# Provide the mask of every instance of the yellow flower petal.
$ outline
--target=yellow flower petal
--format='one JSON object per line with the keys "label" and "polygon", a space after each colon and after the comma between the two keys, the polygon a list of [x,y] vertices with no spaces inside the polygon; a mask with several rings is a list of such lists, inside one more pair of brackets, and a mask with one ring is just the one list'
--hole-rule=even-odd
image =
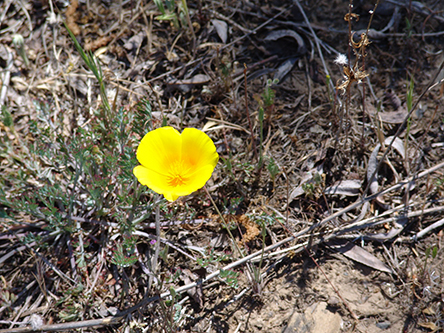
{"label": "yellow flower petal", "polygon": [[218,161],[218,156],[215,145],[209,137],[202,131],[192,128],[187,128],[181,134],[171,127],[163,127],[150,132],[142,139],[137,151],[137,158],[142,165],[135,167],[133,171],[141,184],[147,186],[157,193],[163,194],[166,199],[170,201],[174,201],[180,196],[188,195],[197,190],[203,187],[210,177]]}
{"label": "yellow flower petal", "polygon": [[143,166],[158,173],[164,174],[174,159],[181,154],[181,143],[182,141],[180,133],[172,127],[161,127],[146,134],[141,141],[137,150],[137,158]]}
{"label": "yellow flower petal", "polygon": [[186,189],[191,191],[189,192],[191,193],[203,187],[210,178],[214,170],[214,166],[209,164],[198,169],[193,174],[189,176],[189,185],[186,186],[188,187],[183,187],[183,189],[188,188]]}
{"label": "yellow flower petal", "polygon": [[212,140],[203,132],[197,129],[193,128],[185,128],[181,135],[182,137],[182,149],[183,159],[189,163],[189,164],[194,165],[198,168],[207,165],[211,165],[215,167],[218,161],[219,157],[216,151],[216,148]]}
{"label": "yellow flower petal", "polygon": [[146,185],[154,191],[163,195],[165,188],[164,184],[168,181],[169,177],[165,175],[156,172],[151,169],[146,168],[145,166],[139,165],[134,168],[133,172],[136,177],[142,185]]}

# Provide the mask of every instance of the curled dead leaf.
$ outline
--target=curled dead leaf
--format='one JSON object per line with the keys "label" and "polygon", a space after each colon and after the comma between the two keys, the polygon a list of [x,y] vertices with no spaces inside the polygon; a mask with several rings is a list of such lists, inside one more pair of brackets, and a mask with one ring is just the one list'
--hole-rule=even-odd
{"label": "curled dead leaf", "polygon": [[288,37],[292,38],[297,42],[298,46],[298,53],[302,54],[306,52],[306,47],[303,38],[296,32],[292,30],[288,29],[283,29],[281,30],[275,30],[269,33],[264,39],[266,41],[275,41],[281,38]]}

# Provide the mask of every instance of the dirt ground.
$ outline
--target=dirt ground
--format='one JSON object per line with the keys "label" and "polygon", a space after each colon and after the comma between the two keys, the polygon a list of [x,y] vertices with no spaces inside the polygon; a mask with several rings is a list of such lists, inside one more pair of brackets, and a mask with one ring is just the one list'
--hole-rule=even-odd
{"label": "dirt ground", "polygon": [[[0,4],[1,127],[0,136],[0,333],[42,331],[123,332],[313,332],[442,332],[444,328],[444,259],[442,252],[444,213],[444,122],[443,89],[444,1],[384,0],[376,4],[368,1],[153,1],[5,1]],[[170,204],[134,182],[135,148],[148,127],[159,128],[163,122],[178,129],[189,127],[203,129],[215,143],[220,160],[206,188]],[[95,73],[84,59],[95,59],[100,74]],[[77,48],[66,28],[78,41]],[[158,236],[155,224],[161,223]]]}

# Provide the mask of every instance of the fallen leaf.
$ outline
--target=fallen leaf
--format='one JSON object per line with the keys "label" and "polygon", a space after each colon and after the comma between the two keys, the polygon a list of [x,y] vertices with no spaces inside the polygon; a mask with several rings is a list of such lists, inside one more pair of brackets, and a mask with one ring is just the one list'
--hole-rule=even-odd
{"label": "fallen leaf", "polygon": [[330,195],[336,195],[355,196],[359,195],[362,184],[359,180],[344,180],[337,182],[332,186],[327,187],[324,191],[325,194]]}
{"label": "fallen leaf", "polygon": [[211,79],[211,77],[207,75],[203,74],[198,74],[189,79],[177,80],[176,80],[168,82],[170,88],[174,89],[178,89],[185,93],[190,91],[195,85],[202,85],[208,83]]}
{"label": "fallen leaf", "polygon": [[228,24],[224,21],[223,21],[216,19],[212,19],[211,22],[215,28],[218,35],[224,44],[227,42],[228,34]]}
{"label": "fallen leaf", "polygon": [[284,77],[291,71],[298,58],[294,57],[288,59],[280,65],[274,75],[274,79],[277,79],[280,83]]}
{"label": "fallen leaf", "polygon": [[128,39],[128,40],[123,46],[127,51],[136,50],[140,46],[145,38],[146,34],[145,31],[142,31]]}
{"label": "fallen leaf", "polygon": [[379,112],[378,114],[382,122],[392,124],[399,124],[403,123],[408,113],[406,109],[403,109],[399,111]]}
{"label": "fallen leaf", "polygon": [[427,315],[435,315],[436,313],[433,309],[432,307],[429,307],[424,309],[423,308],[422,312]]}
{"label": "fallen leaf", "polygon": [[336,243],[330,242],[326,244],[331,248],[341,253],[348,258],[367,266],[373,268],[377,270],[391,274],[394,272],[380,260],[362,248],[354,244],[349,242],[345,243]]}
{"label": "fallen leaf", "polygon": [[196,85],[205,84],[209,82],[211,78],[210,77],[210,76],[203,74],[198,74],[189,79],[178,80],[170,82],[169,84],[178,85]]}
{"label": "fallen leaf", "polygon": [[[404,142],[398,137],[396,137],[392,144],[392,147],[400,154],[403,159],[405,159],[405,149]],[[389,137],[384,141],[385,145],[389,145],[393,139],[393,136]]]}
{"label": "fallen leaf", "polygon": [[432,333],[437,331],[439,327],[433,323],[431,322],[424,323],[418,322],[418,325],[422,327],[426,328],[432,331]]}

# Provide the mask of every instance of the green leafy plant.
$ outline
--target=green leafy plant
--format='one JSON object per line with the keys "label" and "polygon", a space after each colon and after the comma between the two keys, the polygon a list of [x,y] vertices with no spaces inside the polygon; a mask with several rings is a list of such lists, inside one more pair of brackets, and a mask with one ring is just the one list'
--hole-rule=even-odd
{"label": "green leafy plant", "polygon": [[323,181],[322,175],[316,172],[315,172],[311,181],[306,183],[302,184],[302,188],[306,196],[311,197],[315,196],[315,197],[319,196],[320,193],[322,189]]}
{"label": "green leafy plant", "polygon": [[175,1],[173,0],[165,0],[165,6],[163,1],[161,0],[153,0],[156,5],[158,9],[162,14],[158,16],[156,16],[156,19],[162,21],[169,21],[173,23],[177,30],[180,27],[179,20],[175,11]]}
{"label": "green leafy plant", "polygon": [[173,287],[169,287],[170,294],[170,298],[166,300],[160,299],[159,303],[160,307],[159,311],[161,315],[162,319],[161,328],[162,326],[162,331],[166,333],[170,333],[177,332],[178,328],[182,325],[182,321],[184,314],[182,305],[177,303],[180,298]]}
{"label": "green leafy plant", "polygon": [[[109,117],[108,113],[111,109],[106,92],[104,78],[100,62],[95,55],[91,52],[85,52],[82,47],[79,43],[74,35],[69,28],[65,22],[65,26],[72,40],[77,51],[86,65],[93,73],[99,84],[102,101],[105,112],[103,115]],[[106,123],[109,120],[104,119]]]}
{"label": "green leafy plant", "polygon": [[[135,253],[135,238],[132,233],[141,217],[149,216],[154,207],[149,203],[140,203],[140,197],[150,193],[146,188],[134,186],[135,182],[132,170],[137,163],[134,148],[136,140],[152,128],[151,105],[147,100],[140,101],[132,111],[120,107],[111,118],[106,116],[112,111],[106,97],[104,77],[98,60],[93,54],[84,52],[82,48],[73,35],[69,32],[79,53],[98,81],[103,104],[98,113],[94,113],[87,123],[73,129],[69,136],[63,131],[63,114],[53,117],[53,105],[43,101],[35,100],[36,119],[29,122],[29,136],[32,140],[24,141],[20,157],[14,153],[13,142],[8,139],[1,143],[8,158],[16,158],[21,164],[17,172],[2,175],[2,182],[6,180],[10,186],[0,188],[0,204],[14,214],[25,214],[43,222],[42,229],[49,233],[50,237],[44,237],[28,235],[22,242],[38,242],[39,246],[45,246],[44,242],[59,236],[70,239],[77,269],[86,269],[90,259],[85,250],[89,243],[84,240],[84,231],[80,221],[86,221],[85,215],[98,220],[104,216],[117,222],[120,227],[121,241],[117,243],[111,262],[123,267],[131,265],[137,260]],[[2,122],[9,126],[13,126],[13,119],[7,108],[2,106]],[[6,214],[11,223],[18,223]]]}
{"label": "green leafy plant", "polygon": [[188,6],[186,0],[182,0],[178,3],[174,0],[154,0],[155,5],[156,3],[157,8],[162,14],[155,18],[160,21],[169,21],[173,24],[176,29],[179,29],[181,26],[186,28],[192,24],[189,17],[189,13]]}
{"label": "green leafy plant", "polygon": [[265,115],[266,113],[267,127],[269,127],[272,115],[274,109],[275,97],[275,91],[271,87],[279,82],[276,78],[275,80],[268,79],[264,91],[261,95],[255,95],[254,98],[258,102],[259,106],[258,114],[259,126],[259,138],[260,142],[259,149],[259,155],[258,170],[262,169],[263,163],[263,151],[264,129],[264,125]]}
{"label": "green leafy plant", "polygon": [[424,276],[424,274],[425,274],[429,258],[434,259],[436,258],[438,251],[438,247],[436,246],[432,246],[434,247],[427,247],[425,254],[424,266],[422,271]]}
{"label": "green leafy plant", "polygon": [[407,39],[411,38],[411,37],[413,33],[413,27],[410,20],[406,16],[405,21],[405,26],[404,30],[406,34],[406,37]]}
{"label": "green leafy plant", "polygon": [[268,79],[266,83],[266,86],[261,96],[262,96],[264,103],[265,108],[268,109],[274,105],[275,103],[275,92],[272,88],[272,86],[278,84],[280,80],[274,79],[275,80]]}
{"label": "green leafy plant", "polygon": [[238,281],[239,273],[231,270],[221,270],[220,273],[220,277],[224,280],[226,284],[232,288],[237,289],[239,286]]}
{"label": "green leafy plant", "polygon": [[274,184],[276,177],[279,173],[280,171],[279,167],[276,163],[274,159],[270,157],[267,164],[267,169],[269,173],[273,183]]}
{"label": "green leafy plant", "polygon": [[13,125],[13,119],[11,114],[8,109],[6,105],[2,105],[1,108],[1,122],[7,127],[12,127]]}
{"label": "green leafy plant", "polygon": [[230,260],[230,256],[229,256],[225,254],[216,254],[215,250],[211,249],[205,257],[201,258],[197,258],[196,261],[200,266],[205,268],[209,266],[211,264],[213,264]]}
{"label": "green leafy plant", "polygon": [[123,236],[123,244],[118,244],[114,252],[112,257],[111,262],[121,267],[128,267],[133,265],[139,259],[135,251],[136,242],[137,238],[133,236],[127,237]]}

